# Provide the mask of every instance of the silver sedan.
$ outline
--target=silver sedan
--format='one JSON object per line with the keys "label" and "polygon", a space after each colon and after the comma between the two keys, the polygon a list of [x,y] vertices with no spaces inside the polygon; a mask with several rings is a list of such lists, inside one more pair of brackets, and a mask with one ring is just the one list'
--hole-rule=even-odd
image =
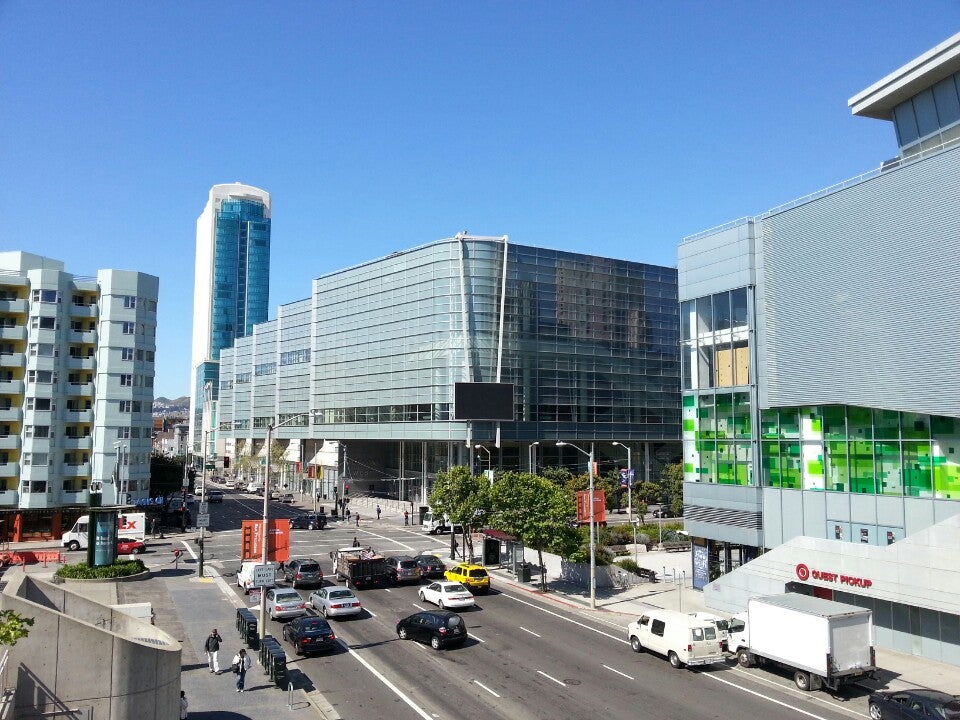
{"label": "silver sedan", "polygon": [[327,586],[314,591],[310,596],[310,602],[313,608],[321,613],[325,618],[355,615],[362,613],[362,607],[359,599],[349,588],[341,586]]}

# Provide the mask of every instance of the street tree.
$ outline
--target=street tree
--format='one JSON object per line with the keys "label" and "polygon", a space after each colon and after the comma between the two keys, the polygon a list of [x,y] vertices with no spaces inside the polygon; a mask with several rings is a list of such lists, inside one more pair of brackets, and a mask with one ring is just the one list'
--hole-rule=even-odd
{"label": "street tree", "polygon": [[[552,549],[565,556],[574,550],[578,543],[578,533],[568,522],[575,512],[575,503],[568,490],[547,479],[527,473],[508,472],[501,475],[490,491],[492,506],[491,524],[498,529],[517,538],[526,546],[537,550],[539,567],[543,567],[543,550]],[[541,573],[541,590],[546,591],[546,574]]]}
{"label": "street tree", "polygon": [[665,499],[673,516],[678,517],[682,515],[683,511],[683,465],[680,463],[674,463],[665,465],[661,474]]}
{"label": "street tree", "polygon": [[0,644],[7,646],[14,646],[20,638],[26,637],[29,633],[28,628],[34,625],[34,618],[27,618],[12,610],[7,610],[0,611]]}
{"label": "street tree", "polygon": [[439,472],[428,500],[434,515],[447,515],[453,525],[460,525],[462,529],[462,546],[464,550],[464,557],[473,557],[473,548],[472,533],[474,529],[483,527],[488,523],[490,502],[489,495],[490,482],[486,477],[473,475],[466,466],[455,466],[446,471]]}

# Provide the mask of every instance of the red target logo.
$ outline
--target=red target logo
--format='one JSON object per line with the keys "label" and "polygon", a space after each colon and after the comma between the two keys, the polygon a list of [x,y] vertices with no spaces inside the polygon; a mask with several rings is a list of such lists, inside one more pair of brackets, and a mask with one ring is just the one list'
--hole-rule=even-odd
{"label": "red target logo", "polygon": [[800,563],[796,566],[795,570],[797,577],[802,581],[808,580],[810,576],[810,572],[808,567],[804,563]]}

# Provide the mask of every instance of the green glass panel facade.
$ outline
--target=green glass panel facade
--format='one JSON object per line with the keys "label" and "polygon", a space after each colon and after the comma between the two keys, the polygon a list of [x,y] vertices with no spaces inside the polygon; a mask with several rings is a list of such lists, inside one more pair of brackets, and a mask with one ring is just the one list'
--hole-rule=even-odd
{"label": "green glass panel facade", "polygon": [[733,398],[734,426],[734,436],[737,438],[751,438],[751,405],[748,393],[734,393]]}
{"label": "green glass panel facade", "polygon": [[930,497],[933,493],[933,487],[931,453],[931,444],[927,442],[903,442],[903,481],[905,495],[913,497]]}
{"label": "green glass panel facade", "polygon": [[826,490],[840,492],[850,491],[848,446],[845,440],[834,441],[829,440],[825,443],[827,460],[826,475]]}

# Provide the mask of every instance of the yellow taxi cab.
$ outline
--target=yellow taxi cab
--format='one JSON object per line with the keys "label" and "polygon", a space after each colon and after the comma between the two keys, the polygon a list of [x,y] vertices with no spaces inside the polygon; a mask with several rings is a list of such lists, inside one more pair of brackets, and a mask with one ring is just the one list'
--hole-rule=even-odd
{"label": "yellow taxi cab", "polygon": [[451,581],[458,582],[475,592],[486,593],[490,587],[490,578],[485,568],[478,565],[466,563],[461,563],[445,571],[444,575],[447,580]]}

